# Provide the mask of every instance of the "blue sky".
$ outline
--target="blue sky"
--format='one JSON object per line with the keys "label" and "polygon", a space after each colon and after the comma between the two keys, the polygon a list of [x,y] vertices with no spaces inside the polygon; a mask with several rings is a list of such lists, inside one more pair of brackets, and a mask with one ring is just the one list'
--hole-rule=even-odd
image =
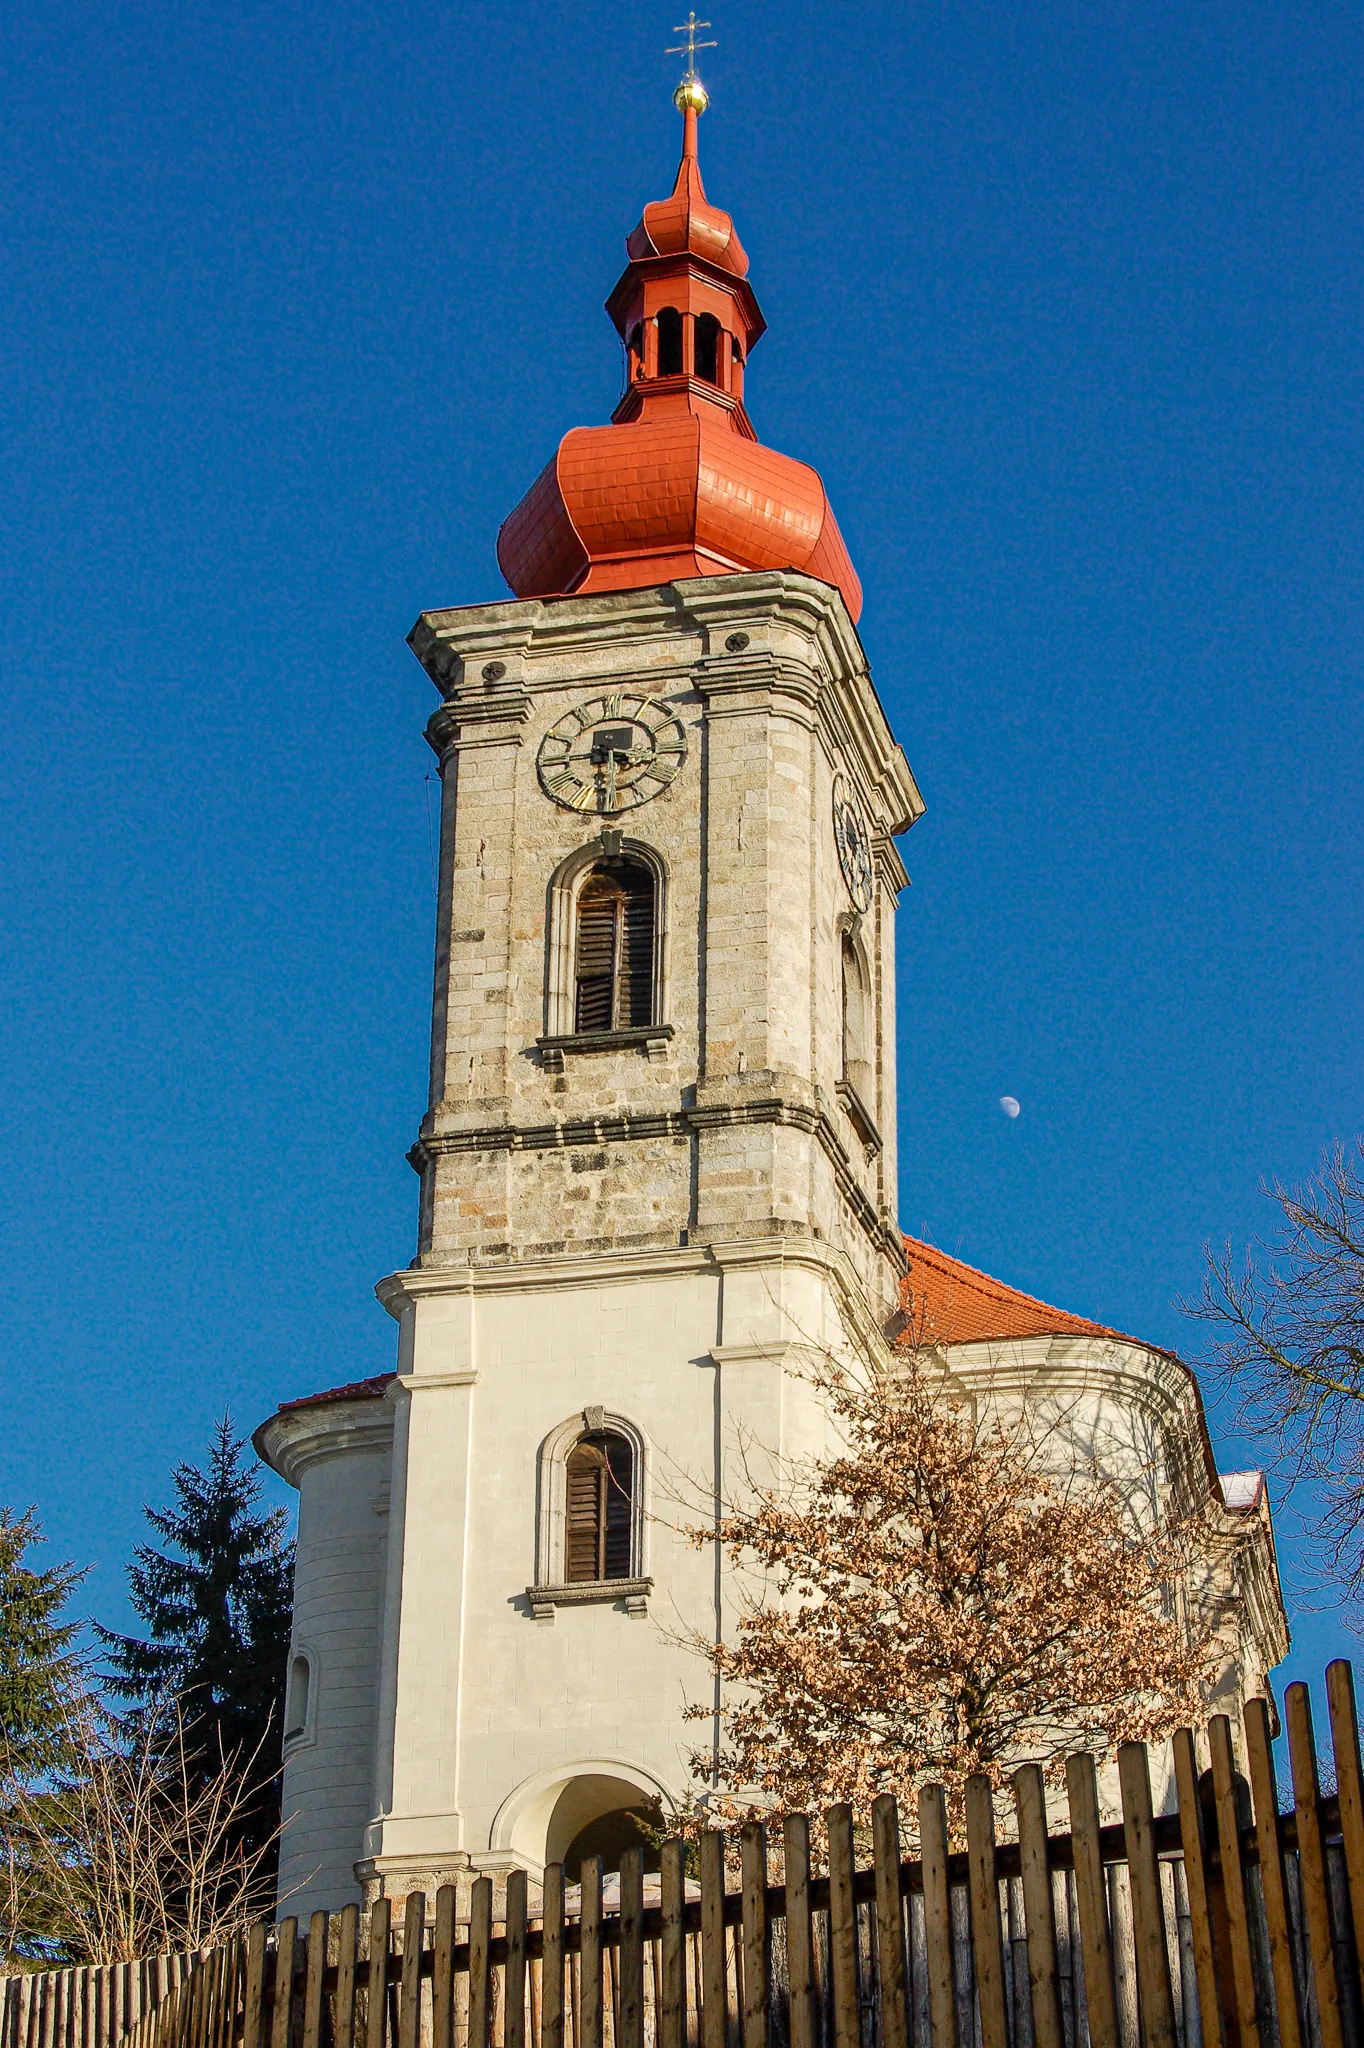
{"label": "blue sky", "polygon": [[[678,154],[671,6],[290,5],[17,0],[9,20],[0,151],[8,228],[1,344],[0,642],[7,703],[0,796],[5,911],[3,1309],[7,1394],[0,1500],[38,1504],[57,1553],[90,1563],[89,1606],[122,1622],[122,1565],[176,1458],[200,1454],[225,1403],[249,1427],[286,1396],[386,1368],[393,1343],[371,1286],[413,1252],[416,1183],[404,1160],[423,1106],[433,911],[425,682],[403,639],[419,608],[499,597],[495,530],[568,426],[608,416],[619,358],[602,306],[643,201],[667,191]],[[1243,1240],[1265,1220],[1259,1178],[1297,1175],[1364,1126],[1361,630],[1361,80],[1358,9],[1328,0],[879,6],[716,0],[701,158],[711,195],[735,213],[770,327],[748,377],[759,435],[820,467],[867,591],[862,636],[929,807],[903,848],[914,882],[900,917],[902,1223],[1017,1285],[1168,1346],[1195,1348],[1173,1299],[1198,1287],[1204,1238]],[[1303,1667],[1343,1644],[1340,1620],[1298,1614]]]}

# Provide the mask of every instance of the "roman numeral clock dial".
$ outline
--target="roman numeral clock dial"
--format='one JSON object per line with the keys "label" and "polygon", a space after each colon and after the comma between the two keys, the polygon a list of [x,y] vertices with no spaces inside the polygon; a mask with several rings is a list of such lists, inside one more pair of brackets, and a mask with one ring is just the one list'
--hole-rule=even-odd
{"label": "roman numeral clock dial", "polygon": [[840,868],[852,902],[859,913],[866,913],[871,903],[875,880],[869,827],[843,776],[835,777],[833,792],[833,817]]}
{"label": "roman numeral clock dial", "polygon": [[543,793],[563,807],[587,814],[613,816],[642,805],[668,787],[686,761],[686,730],[669,702],[636,692],[620,691],[588,699],[566,712],[544,735],[537,754],[537,769]]}

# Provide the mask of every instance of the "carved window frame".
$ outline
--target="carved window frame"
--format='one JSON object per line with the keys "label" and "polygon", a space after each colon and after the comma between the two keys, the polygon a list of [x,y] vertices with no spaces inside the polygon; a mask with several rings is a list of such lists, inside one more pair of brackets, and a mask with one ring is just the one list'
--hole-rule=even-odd
{"label": "carved window frame", "polygon": [[[545,1034],[536,1041],[546,1068],[561,1070],[565,1051],[588,1051],[640,1047],[653,1058],[664,1058],[671,1036],[668,925],[668,867],[663,858],[652,845],[608,829],[560,862],[549,882],[546,951]],[[606,1032],[580,1033],[575,1030],[575,958],[578,897],[590,874],[603,860],[627,858],[646,868],[653,880],[653,947],[652,1020],[650,1025]]]}
{"label": "carved window frame", "polygon": [[[644,1616],[651,1587],[648,1551],[651,1456],[648,1437],[632,1418],[598,1406],[587,1406],[566,1419],[544,1438],[538,1455],[536,1557],[535,1580],[526,1593],[537,1620],[553,1620],[556,1607],[602,1603],[623,1604],[629,1614]],[[629,1577],[619,1579],[566,1583],[565,1574],[567,1463],[571,1451],[583,1437],[606,1432],[617,1434],[629,1442],[633,1464]]]}
{"label": "carved window frame", "polygon": [[[862,935],[863,917],[852,912],[837,919],[838,959],[839,1036],[837,1096],[861,1143],[868,1162],[880,1152],[884,1143],[875,1121],[875,1101],[880,1079],[879,1038],[875,994],[876,985],[870,954]],[[864,1033],[861,1062],[849,1062],[847,969],[843,949],[848,949],[861,980],[861,1005]]]}

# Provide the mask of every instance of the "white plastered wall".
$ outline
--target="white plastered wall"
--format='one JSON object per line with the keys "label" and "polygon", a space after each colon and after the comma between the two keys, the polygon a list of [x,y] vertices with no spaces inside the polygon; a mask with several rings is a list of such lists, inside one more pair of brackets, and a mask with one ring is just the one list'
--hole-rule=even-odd
{"label": "white plastered wall", "polygon": [[[380,1809],[366,1842],[376,1876],[390,1886],[463,1866],[534,1869],[558,1850],[575,1800],[588,1812],[656,1796],[668,1804],[700,1789],[688,1759],[711,1741],[711,1723],[684,1719],[688,1704],[711,1701],[712,1674],[690,1639],[707,1642],[734,1622],[732,1580],[684,1532],[712,1516],[717,1492],[741,1485],[740,1462],[807,1453],[823,1441],[827,1421],[795,1367],[810,1349],[841,1347],[840,1275],[808,1249],[782,1258],[771,1245],[639,1256],[608,1276],[586,1261],[479,1276],[408,1272],[385,1284],[385,1297],[404,1322],[406,1483],[395,1672],[376,1765]],[[595,1405],[631,1418],[649,1444],[648,1610],[632,1615],[619,1600],[558,1606],[538,1620],[528,1593],[537,1577],[537,1472],[541,1444],[569,1417]]]}
{"label": "white plastered wall", "polygon": [[383,1401],[334,1402],[279,1414],[256,1433],[260,1453],[300,1490],[290,1665],[292,1692],[298,1658],[308,1660],[308,1709],[299,1732],[285,1734],[279,1893],[289,1912],[305,1916],[317,1908],[334,1909],[361,1897],[354,1868],[372,1806],[376,1695],[385,1555],[388,1539],[391,1412]]}

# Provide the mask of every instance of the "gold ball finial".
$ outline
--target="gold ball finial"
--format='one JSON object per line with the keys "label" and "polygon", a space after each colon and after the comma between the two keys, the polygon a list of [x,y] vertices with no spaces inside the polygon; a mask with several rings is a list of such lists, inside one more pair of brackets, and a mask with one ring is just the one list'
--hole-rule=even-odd
{"label": "gold ball finial", "polygon": [[688,75],[678,86],[673,96],[675,105],[679,111],[684,113],[690,109],[699,115],[705,112],[709,103],[708,95],[700,80],[694,75]]}

